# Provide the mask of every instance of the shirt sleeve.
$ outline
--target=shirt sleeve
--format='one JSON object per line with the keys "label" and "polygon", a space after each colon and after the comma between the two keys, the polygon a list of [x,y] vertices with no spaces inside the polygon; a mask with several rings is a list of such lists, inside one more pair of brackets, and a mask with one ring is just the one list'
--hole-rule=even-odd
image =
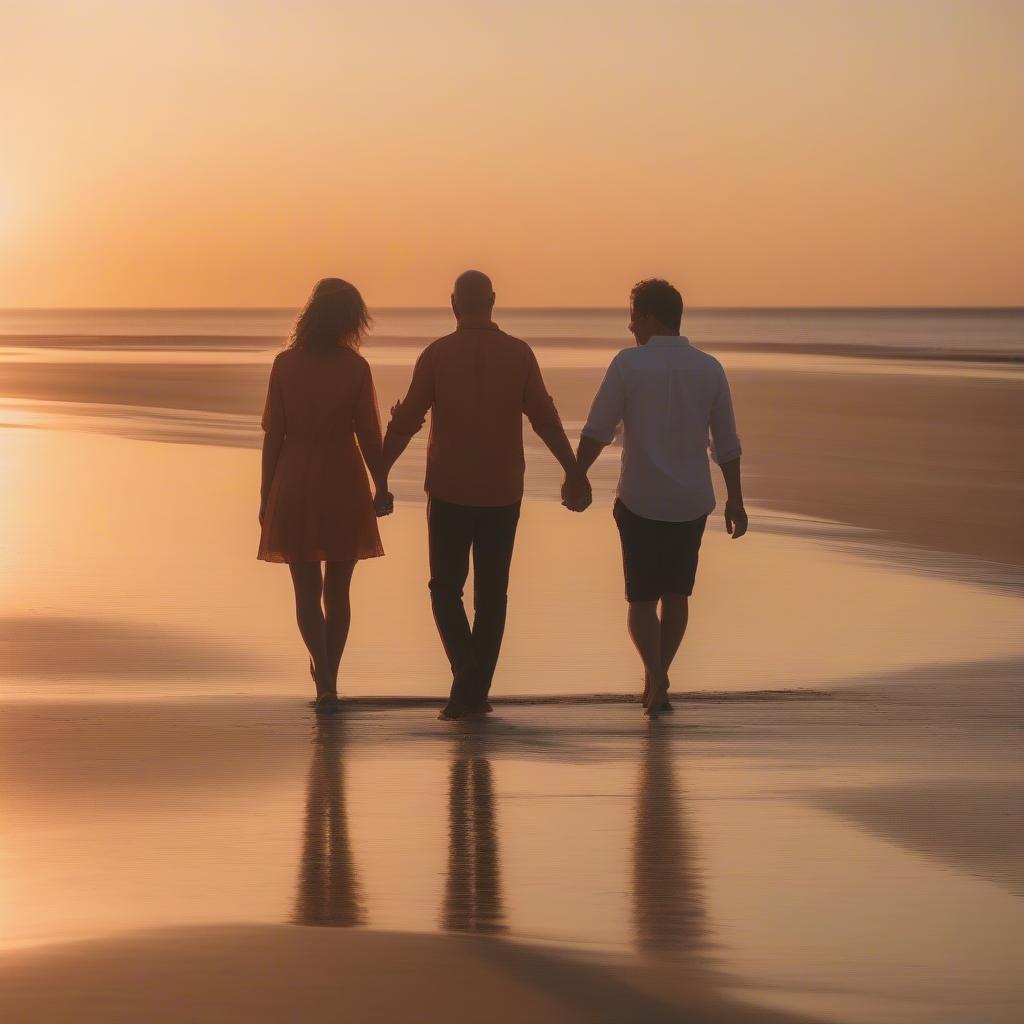
{"label": "shirt sleeve", "polygon": [[625,397],[621,372],[616,360],[613,360],[609,367],[594,399],[586,422],[582,430],[582,435],[593,439],[605,445],[610,444],[614,439],[616,431],[623,418]]}
{"label": "shirt sleeve", "polygon": [[276,358],[271,368],[267,394],[261,423],[264,433],[285,434],[285,410],[277,359]]}
{"label": "shirt sleeve", "polygon": [[709,422],[711,443],[710,447],[713,460],[719,465],[730,462],[739,457],[742,450],[737,432],[729,385],[724,370],[720,368],[720,384],[710,412]]}
{"label": "shirt sleeve", "polygon": [[410,437],[416,434],[424,425],[426,415],[433,404],[435,395],[434,382],[433,351],[431,345],[420,356],[416,363],[410,385],[406,397],[393,408],[389,429],[399,436]]}
{"label": "shirt sleeve", "polygon": [[553,430],[561,431],[562,427],[561,420],[553,400],[546,388],[535,354],[529,350],[529,362],[523,398],[523,410],[530,422],[533,429],[540,437]]}

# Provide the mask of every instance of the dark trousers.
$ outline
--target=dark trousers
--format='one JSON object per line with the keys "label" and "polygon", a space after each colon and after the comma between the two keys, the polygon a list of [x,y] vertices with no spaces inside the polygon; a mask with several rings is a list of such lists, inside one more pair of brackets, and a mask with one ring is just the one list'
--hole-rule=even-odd
{"label": "dark trousers", "polygon": [[[431,599],[434,618],[453,672],[450,703],[459,709],[476,707],[486,701],[499,655],[506,620],[508,580],[521,504],[496,507],[479,507],[454,504],[431,497],[428,503],[428,523]],[[463,601],[463,591],[468,576],[470,551],[473,558],[474,580],[474,622],[470,627]]]}

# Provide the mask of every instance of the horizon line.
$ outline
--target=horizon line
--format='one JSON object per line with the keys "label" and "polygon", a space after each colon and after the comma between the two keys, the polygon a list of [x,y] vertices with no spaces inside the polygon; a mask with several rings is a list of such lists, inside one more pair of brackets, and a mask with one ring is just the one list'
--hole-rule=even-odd
{"label": "horizon line", "polygon": [[[684,311],[701,312],[800,312],[811,311],[834,312],[1024,312],[1023,304],[962,305],[937,305],[905,304],[873,305],[823,304],[801,305],[684,305]],[[1,306],[0,313],[43,313],[66,312],[80,313],[121,312],[188,312],[223,313],[244,311],[273,313],[290,312],[302,306],[262,306],[142,305],[136,306]],[[519,312],[623,312],[627,307],[623,305],[511,305],[495,307],[498,311]],[[387,312],[451,312],[450,305],[380,305],[376,309]]]}

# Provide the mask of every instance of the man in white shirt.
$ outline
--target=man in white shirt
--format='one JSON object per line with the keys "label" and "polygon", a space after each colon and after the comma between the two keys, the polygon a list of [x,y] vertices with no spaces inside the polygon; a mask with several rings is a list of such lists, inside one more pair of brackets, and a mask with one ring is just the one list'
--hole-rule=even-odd
{"label": "man in white shirt", "polygon": [[708,516],[715,506],[707,449],[722,471],[727,490],[725,521],[727,532],[736,540],[747,531],[748,522],[742,499],[739,444],[728,383],[721,364],[679,335],[684,301],[670,283],[657,279],[638,282],[630,296],[631,330],[637,347],[619,352],[610,364],[582,432],[577,454],[579,469],[585,474],[604,448],[613,441],[620,423],[624,427],[620,478],[614,512],[622,544],[629,632],[645,667],[644,710],[651,718],[670,708],[668,671],[685,633],[700,544]]}

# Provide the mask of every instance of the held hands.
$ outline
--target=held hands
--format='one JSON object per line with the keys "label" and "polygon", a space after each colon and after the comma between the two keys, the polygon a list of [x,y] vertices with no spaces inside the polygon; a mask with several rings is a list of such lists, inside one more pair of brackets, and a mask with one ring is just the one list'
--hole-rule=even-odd
{"label": "held hands", "polygon": [[576,512],[583,512],[592,504],[592,491],[590,483],[585,474],[576,473],[567,475],[561,490],[562,505],[571,511]]}
{"label": "held hands", "polygon": [[394,510],[394,498],[393,493],[386,489],[377,489],[374,498],[374,510],[377,517],[383,517],[392,514]]}
{"label": "held hands", "polygon": [[748,530],[748,516],[742,504],[735,502],[726,502],[724,515],[727,532],[731,535],[734,540],[741,538]]}

